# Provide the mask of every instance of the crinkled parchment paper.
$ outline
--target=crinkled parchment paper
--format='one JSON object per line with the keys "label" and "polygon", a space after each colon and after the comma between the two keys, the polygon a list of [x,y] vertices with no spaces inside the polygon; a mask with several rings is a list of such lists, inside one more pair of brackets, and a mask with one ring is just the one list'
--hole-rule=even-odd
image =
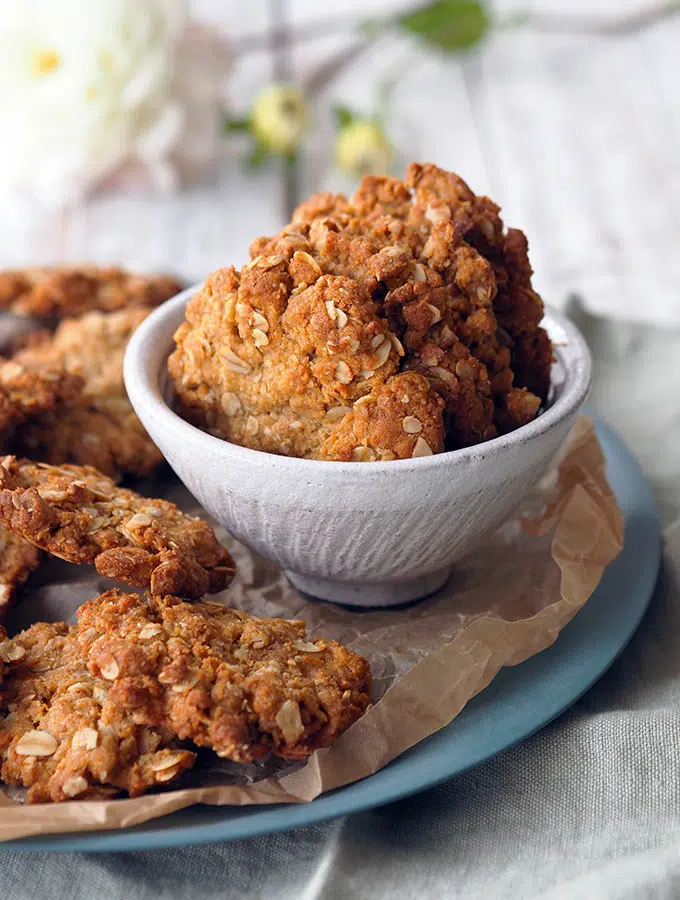
{"label": "crinkled parchment paper", "polygon": [[[620,552],[623,536],[622,516],[606,480],[604,460],[590,421],[582,418],[575,426],[564,449],[561,462],[527,501],[519,515],[456,569],[449,583],[437,594],[405,610],[352,611],[302,597],[287,582],[278,568],[228,539],[240,570],[235,583],[220,599],[257,615],[305,619],[312,634],[335,638],[370,659],[374,677],[374,706],[330,748],[319,751],[305,764],[274,761],[243,767],[221,760],[201,750],[196,768],[185,776],[176,789],[132,799],[25,806],[0,791],[0,840],[35,834],[127,827],[196,803],[240,805],[313,800],[319,794],[370,775],[411,746],[450,722],[473,696],[487,686],[502,666],[517,664],[548,646],[594,591],[607,564]],[[9,627],[16,629],[42,618],[72,620],[76,607],[112,584],[91,571],[54,560],[45,565],[29,585]],[[148,489],[174,500],[192,512],[197,504],[167,471]]]}

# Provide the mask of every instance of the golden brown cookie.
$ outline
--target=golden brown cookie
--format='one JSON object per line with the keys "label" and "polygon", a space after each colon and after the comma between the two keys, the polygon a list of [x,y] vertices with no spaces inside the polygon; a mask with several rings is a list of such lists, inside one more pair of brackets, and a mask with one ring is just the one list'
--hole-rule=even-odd
{"label": "golden brown cookie", "polygon": [[0,271],[0,307],[19,315],[46,317],[61,317],[78,316],[91,310],[111,311],[138,306],[156,306],[181,291],[181,283],[170,275],[136,275],[115,267],[100,267],[92,265],[72,265]]}
{"label": "golden brown cookie", "polygon": [[134,797],[156,786],[166,786],[194,764],[195,753],[176,747],[174,736],[162,728],[155,728],[141,722],[134,710],[120,708],[111,696],[112,685],[104,679],[93,676],[84,665],[79,655],[75,628],[62,623],[37,623],[11,640],[0,643],[0,658],[3,652],[14,659],[0,684],[0,706],[3,716],[0,732],[1,777],[5,783],[27,787],[27,800],[32,803],[108,797],[121,791]]}
{"label": "golden brown cookie", "polygon": [[20,645],[9,639],[8,634],[5,628],[0,625],[0,685],[9,671],[16,667],[26,655],[25,649]]}
{"label": "golden brown cookie", "polygon": [[92,467],[67,465],[56,467],[7,456],[0,460],[0,525],[56,556],[76,564],[91,563],[101,574],[135,586],[149,588],[153,593],[163,595],[169,593],[194,598],[223,590],[233,578],[234,564],[227,550],[219,544],[211,528],[205,521],[185,515],[172,503],[165,500],[145,498],[135,492],[118,487],[114,482]]}
{"label": "golden brown cookie", "polygon": [[528,243],[524,233],[516,229],[509,229],[503,240],[502,254],[493,256],[494,269],[498,286],[495,310],[499,325],[510,338],[512,367],[517,387],[526,387],[545,401],[550,387],[550,371],[553,358],[552,349],[548,335],[540,325],[543,309],[542,300],[532,288],[532,277],[533,271],[528,259]]}
{"label": "golden brown cookie", "polygon": [[329,411],[327,418],[335,415],[337,424],[330,422],[331,433],[322,446],[318,457],[349,461],[381,461],[432,455],[441,451],[444,445],[444,430],[442,418],[443,401],[431,388],[427,378],[412,372],[395,376],[349,407],[336,407]]}
{"label": "golden brown cookie", "polygon": [[60,366],[46,366],[39,371],[31,371],[11,360],[1,360],[0,365],[0,442],[5,448],[14,435],[17,427],[25,423],[38,420],[46,416],[53,410],[60,408],[65,404],[76,400],[82,392],[83,382],[80,376],[66,372]]}
{"label": "golden brown cookie", "polygon": [[149,308],[138,307],[111,313],[92,312],[76,319],[68,319],[61,323],[53,335],[46,334],[15,354],[12,361],[33,373],[42,373],[48,370],[61,370],[82,380],[83,388],[78,395],[54,408],[52,413],[31,420],[17,432],[12,447],[16,453],[53,464],[70,463],[94,466],[114,479],[126,474],[142,477],[150,474],[163,460],[162,455],[146,432],[129,402],[123,380],[123,358],[131,334],[150,312]]}
{"label": "golden brown cookie", "polygon": [[19,536],[0,528],[0,621],[4,620],[8,610],[14,603],[18,589],[40,565],[42,555],[40,550],[23,538]]}
{"label": "golden brown cookie", "polygon": [[109,681],[111,702],[143,722],[168,728],[179,737],[213,749],[221,756],[242,763],[260,759],[271,753],[287,759],[305,758],[318,748],[327,746],[365,712],[370,698],[370,669],[366,660],[334,641],[308,640],[304,623],[258,618],[210,602],[186,603],[172,597],[150,599],[113,590],[83,605],[78,611],[79,649],[93,674]]}
{"label": "golden brown cookie", "polygon": [[377,315],[369,296],[358,283],[347,277],[322,276],[308,286],[316,271],[304,254],[295,254],[289,264],[280,255],[257,259],[239,275],[232,269],[215,272],[187,308],[187,321],[177,332],[178,349],[168,360],[178,400],[186,417],[217,435],[252,448],[298,456],[319,456],[324,437],[331,434],[327,413],[369,394],[397,371],[401,347],[384,320]]}
{"label": "golden brown cookie", "polygon": [[318,459],[348,459],[348,447],[331,426],[340,413],[373,396],[372,409],[381,409],[383,444],[374,448],[370,440],[349,448],[350,459],[398,459],[411,447],[388,442],[399,434],[398,409],[388,426],[383,398],[390,379],[411,369],[429,380],[429,392],[443,398],[442,424],[447,438],[437,446],[450,449],[485,441],[534,417],[549,386],[551,351],[549,340],[538,324],[544,314],[541,299],[532,289],[525,240],[520,231],[505,232],[498,208],[486,197],[477,197],[459,177],[430,165],[411,164],[403,182],[390,177],[366,177],[352,198],[325,193],[313,196],[296,210],[292,222],[274,237],[257,239],[251,246],[251,261],[238,273],[233,268],[216,271],[187,306],[186,321],[175,334],[177,346],[168,363],[180,411],[190,421],[217,436],[254,449]]}

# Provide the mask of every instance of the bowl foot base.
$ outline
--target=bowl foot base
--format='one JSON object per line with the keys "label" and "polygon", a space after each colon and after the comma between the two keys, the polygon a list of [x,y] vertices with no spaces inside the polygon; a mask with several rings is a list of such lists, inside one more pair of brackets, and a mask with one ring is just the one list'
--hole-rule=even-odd
{"label": "bowl foot base", "polygon": [[439,590],[447,582],[452,569],[448,567],[432,573],[408,580],[392,583],[344,582],[304,575],[285,570],[285,575],[297,590],[312,597],[336,603],[358,607],[387,607],[403,605],[425,597]]}

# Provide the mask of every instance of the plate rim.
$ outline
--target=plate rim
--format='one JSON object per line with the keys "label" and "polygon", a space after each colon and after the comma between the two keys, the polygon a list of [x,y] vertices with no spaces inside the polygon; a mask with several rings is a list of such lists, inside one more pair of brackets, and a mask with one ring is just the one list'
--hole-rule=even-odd
{"label": "plate rim", "polygon": [[[240,808],[240,816],[220,818],[220,812],[234,810],[233,806],[202,806],[217,819],[208,823],[179,823],[173,827],[172,818],[200,807],[193,807],[141,824],[130,829],[41,835],[0,842],[0,850],[39,852],[111,852],[135,851],[216,843],[306,827],[344,815],[360,812],[405,798],[462,774],[526,740],[566,711],[602,677],[626,647],[639,625],[652,599],[661,563],[662,538],[657,504],[639,464],[618,434],[599,417],[594,416],[609,468],[614,463],[622,465],[628,480],[612,479],[612,485],[619,500],[635,498],[633,506],[622,505],[626,516],[626,533],[635,512],[644,512],[644,541],[649,563],[638,570],[638,581],[631,590],[632,605],[616,639],[603,650],[596,666],[590,666],[575,691],[568,689],[555,705],[548,705],[529,727],[518,723],[514,730],[506,722],[479,754],[424,774],[412,781],[404,779],[401,767],[418,769],[417,759],[438,743],[454,743],[456,723],[484,714],[483,708],[495,694],[512,693],[512,681],[520,682],[534,668],[554,671],[554,657],[559,661],[565,639],[578,632],[584,619],[606,600],[608,584],[631,557],[640,557],[640,541],[633,547],[629,535],[620,555],[607,569],[593,597],[565,628],[554,644],[517,666],[505,668],[449,725],[420,742],[373,775],[322,795],[309,803],[260,805]],[[549,679],[539,687],[547,690]]]}

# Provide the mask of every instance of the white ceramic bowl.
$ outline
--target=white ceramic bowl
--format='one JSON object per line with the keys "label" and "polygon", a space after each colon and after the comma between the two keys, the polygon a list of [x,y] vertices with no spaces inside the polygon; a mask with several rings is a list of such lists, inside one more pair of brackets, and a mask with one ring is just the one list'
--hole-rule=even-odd
{"label": "white ceramic bowl", "polygon": [[179,477],[207,511],[240,541],[282,566],[291,582],[300,590],[323,599],[361,606],[392,605],[406,602],[433,592],[445,583],[456,561],[475,548],[515,511],[521,500],[542,476],[567,435],[587,395],[591,374],[590,354],[580,333],[564,316],[549,310],[544,320],[557,354],[550,405],[535,421],[511,433],[473,447],[423,458],[373,463],[324,462],[285,457],[244,448],[209,435],[181,419],[165,401],[166,361],[174,346],[173,334],[184,318],[185,305],[200,286],[185,291],[153,312],[134,333],[125,357],[125,384],[138,416]]}

